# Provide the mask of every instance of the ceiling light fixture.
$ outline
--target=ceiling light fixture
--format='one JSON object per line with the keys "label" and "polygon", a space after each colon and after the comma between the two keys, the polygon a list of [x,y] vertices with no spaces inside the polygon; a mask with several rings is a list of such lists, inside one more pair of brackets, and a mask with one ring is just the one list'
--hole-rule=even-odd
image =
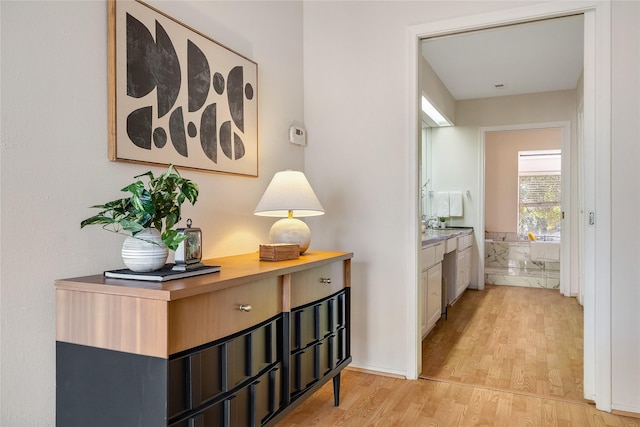
{"label": "ceiling light fixture", "polygon": [[437,126],[443,127],[448,126],[452,126],[452,124],[433,106],[425,96],[422,96],[422,111],[434,122],[435,122]]}

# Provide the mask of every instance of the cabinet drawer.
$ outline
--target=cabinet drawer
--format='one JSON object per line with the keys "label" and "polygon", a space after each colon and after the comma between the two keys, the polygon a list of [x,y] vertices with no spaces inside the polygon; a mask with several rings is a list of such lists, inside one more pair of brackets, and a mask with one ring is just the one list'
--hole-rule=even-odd
{"label": "cabinet drawer", "polygon": [[291,362],[290,389],[292,398],[304,391],[331,371],[337,365],[339,354],[339,344],[337,335],[332,335],[303,350],[294,352],[291,356]]}
{"label": "cabinet drawer", "polygon": [[458,246],[458,250],[462,250],[467,248],[471,246],[473,241],[473,235],[471,234],[470,234],[458,237],[458,243],[457,241]]}
{"label": "cabinet drawer", "polygon": [[457,243],[458,239],[454,237],[455,238],[450,238],[447,240],[446,241],[445,246],[446,244],[445,252],[448,253],[449,253],[457,249]]}
{"label": "cabinet drawer", "polygon": [[268,368],[274,366],[283,359],[277,343],[282,341],[283,333],[282,314],[274,319],[254,328],[240,333],[228,339],[220,340],[205,347],[200,347],[190,352],[184,352],[172,357],[168,364],[168,392],[167,410],[168,418],[174,418],[190,410],[196,410],[204,404],[217,399]]}
{"label": "cabinet drawer", "polygon": [[[171,301],[169,305],[169,336],[168,353],[172,354],[214,341],[258,324],[274,316],[282,311],[281,286],[277,278],[271,278],[192,297]],[[241,310],[240,306],[246,306],[245,311]]]}
{"label": "cabinet drawer", "polygon": [[435,245],[431,245],[422,248],[420,257],[421,265],[421,270],[425,270],[435,264],[436,260],[436,250]]}
{"label": "cabinet drawer", "polygon": [[248,385],[241,388],[228,397],[209,406],[190,417],[170,425],[170,427],[185,427],[252,426],[258,426],[263,425],[282,407],[281,366],[279,365],[262,375]]}
{"label": "cabinet drawer", "polygon": [[304,348],[315,342],[319,341],[334,333],[337,329],[345,327],[345,320],[346,309],[345,292],[342,292],[332,297],[306,306],[293,309],[291,315],[291,329],[290,344],[292,351]]}
{"label": "cabinet drawer", "polygon": [[436,263],[442,261],[445,253],[446,247],[446,243],[442,242],[444,243],[438,243],[435,247],[435,257]]}
{"label": "cabinet drawer", "polygon": [[297,307],[326,297],[339,291],[344,288],[344,269],[342,261],[291,274],[291,307]]}

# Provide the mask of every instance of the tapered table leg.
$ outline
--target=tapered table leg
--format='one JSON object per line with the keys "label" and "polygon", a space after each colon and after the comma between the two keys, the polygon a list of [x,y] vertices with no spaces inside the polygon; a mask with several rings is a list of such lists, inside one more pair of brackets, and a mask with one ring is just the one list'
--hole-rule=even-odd
{"label": "tapered table leg", "polygon": [[337,374],[337,375],[333,377],[333,381],[334,401],[334,406],[339,406],[340,394],[340,373]]}

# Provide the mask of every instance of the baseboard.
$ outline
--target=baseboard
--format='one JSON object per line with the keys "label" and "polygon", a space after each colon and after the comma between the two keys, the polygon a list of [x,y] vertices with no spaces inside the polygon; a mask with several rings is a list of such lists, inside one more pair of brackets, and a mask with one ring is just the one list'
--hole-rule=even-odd
{"label": "baseboard", "polygon": [[636,412],[626,411],[625,410],[613,409],[611,413],[615,415],[617,415],[629,417],[638,418],[640,419],[640,413]]}
{"label": "baseboard", "polygon": [[387,377],[404,380],[408,378],[404,375],[381,371],[356,367],[350,365],[345,368],[345,370],[363,373]]}

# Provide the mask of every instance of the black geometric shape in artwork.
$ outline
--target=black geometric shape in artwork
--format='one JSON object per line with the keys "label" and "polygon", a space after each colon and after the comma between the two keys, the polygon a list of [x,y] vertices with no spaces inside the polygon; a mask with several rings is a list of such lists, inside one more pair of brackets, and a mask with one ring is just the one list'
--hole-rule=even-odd
{"label": "black geometric shape in artwork", "polygon": [[168,113],[173,107],[177,99],[180,90],[181,82],[181,73],[179,59],[171,40],[162,26],[156,20],[156,56],[153,65],[153,69],[157,84],[158,118],[162,117]]}
{"label": "black geometric shape in artwork", "polygon": [[182,107],[177,107],[171,114],[169,121],[169,129],[172,143],[176,151],[181,155],[188,158],[188,153],[186,140],[186,136],[184,126],[184,121],[183,116]]}
{"label": "black geometric shape in artwork", "polygon": [[154,145],[158,148],[162,148],[166,145],[167,141],[167,134],[164,128],[160,127],[159,127],[154,130],[153,135],[153,139]]}
{"label": "black geometric shape in artwork", "polygon": [[241,138],[238,134],[234,132],[234,159],[237,160],[241,159],[245,154],[245,147]]}
{"label": "black geometric shape in artwork", "polygon": [[153,66],[151,58],[153,58],[156,48],[154,38],[145,25],[129,14],[127,12],[126,17],[126,45],[127,67],[127,95],[135,98],[139,98],[144,96],[151,92],[156,86],[156,82],[153,73]]}
{"label": "black geometric shape in artwork", "polygon": [[231,139],[231,122],[226,120],[220,127],[220,135],[219,139],[220,143],[220,147],[227,158],[233,159],[232,154],[233,156],[232,149],[233,149]]}
{"label": "black geometric shape in artwork", "polygon": [[227,78],[227,93],[229,109],[233,122],[241,132],[244,132],[244,114],[243,105],[244,97],[243,92],[244,88],[243,77],[243,66],[237,66],[232,68]]}
{"label": "black geometric shape in artwork", "polygon": [[193,112],[199,110],[205,103],[208,95],[210,86],[209,83],[211,79],[209,64],[203,52],[191,41],[187,39],[187,72],[188,94],[188,111]]}
{"label": "black geometric shape in artwork", "polygon": [[201,118],[200,135],[201,146],[206,156],[215,163],[217,163],[217,142],[216,125],[217,105],[214,103],[207,106],[204,110]]}
{"label": "black geometric shape in artwork", "polygon": [[248,100],[252,100],[254,95],[254,92],[253,87],[250,82],[245,85],[245,95]]}
{"label": "black geometric shape in artwork", "polygon": [[224,91],[224,77],[221,73],[217,72],[213,75],[213,80],[212,84],[217,94],[221,95]]}
{"label": "black geometric shape in artwork", "polygon": [[190,137],[194,138],[197,134],[197,129],[196,125],[192,122],[189,122],[187,126],[187,132]]}
{"label": "black geometric shape in artwork", "polygon": [[152,106],[146,106],[132,111],[127,117],[127,133],[130,139],[137,147],[150,150],[151,148],[152,120]]}

